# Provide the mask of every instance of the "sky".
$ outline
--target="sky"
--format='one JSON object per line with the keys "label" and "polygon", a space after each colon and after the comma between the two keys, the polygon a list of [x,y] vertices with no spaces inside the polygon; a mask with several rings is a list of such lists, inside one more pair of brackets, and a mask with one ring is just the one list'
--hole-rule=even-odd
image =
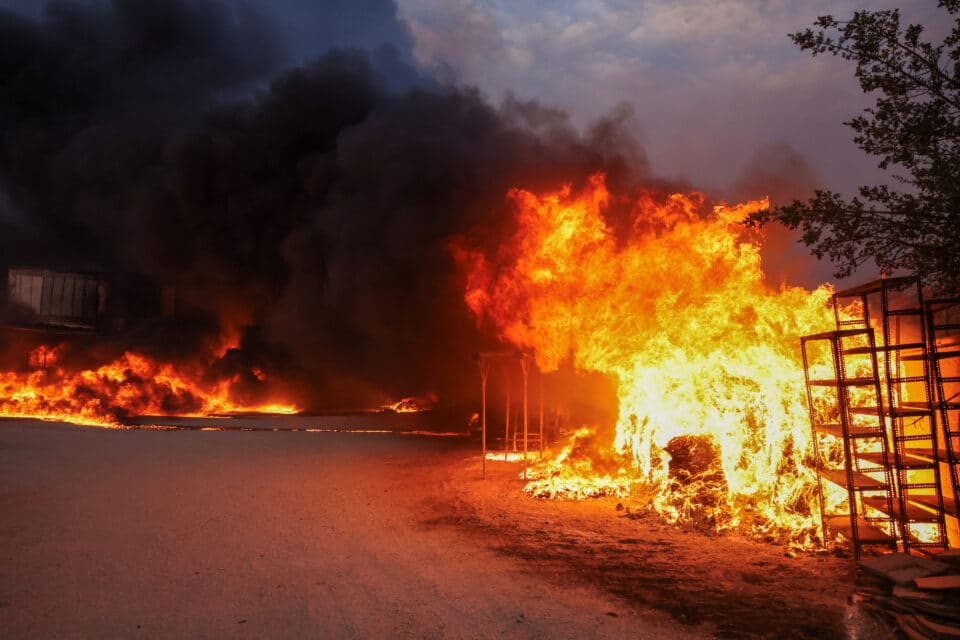
{"label": "sky", "polygon": [[[459,80],[481,86],[493,99],[509,91],[562,107],[580,126],[625,102],[632,107],[636,126],[656,174],[685,178],[702,188],[726,188],[753,156],[772,144],[785,143],[807,158],[825,187],[846,191],[877,176],[874,162],[860,154],[843,123],[869,103],[855,83],[852,64],[830,57],[813,57],[799,50],[786,35],[809,26],[819,15],[849,16],[856,9],[890,8],[891,2],[832,0],[684,0],[563,0],[555,3],[530,0],[399,0],[399,13],[411,30],[416,58],[427,67],[449,67]],[[905,20],[930,21],[936,14],[935,2],[902,2]]]}

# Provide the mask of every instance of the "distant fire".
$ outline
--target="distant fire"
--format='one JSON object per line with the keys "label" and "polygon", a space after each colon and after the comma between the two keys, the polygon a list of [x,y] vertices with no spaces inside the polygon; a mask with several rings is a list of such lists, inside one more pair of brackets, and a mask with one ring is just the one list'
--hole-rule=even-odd
{"label": "distant fire", "polygon": [[[817,525],[816,480],[810,466],[811,434],[805,405],[799,336],[833,328],[827,285],[812,292],[796,287],[773,288],[764,283],[757,243],[745,237],[740,220],[768,204],[764,201],[710,208],[700,193],[676,194],[641,191],[626,198],[608,193],[603,175],[595,175],[579,194],[568,187],[541,196],[515,188],[509,195],[518,216],[516,234],[491,255],[460,246],[454,250],[467,275],[466,302],[479,317],[491,319],[506,342],[535,352],[538,367],[549,372],[568,357],[577,369],[605,373],[616,383],[619,406],[615,437],[604,440],[593,427],[579,431],[564,449],[536,469],[527,490],[537,496],[644,495],[649,505],[671,520],[699,519],[718,529],[747,527],[758,533],[813,531]],[[604,217],[613,204],[630,212],[629,227],[614,226]]]}
{"label": "distant fire", "polygon": [[390,411],[398,413],[412,413],[430,410],[436,405],[440,398],[435,394],[431,393],[423,396],[406,397],[394,403],[383,405],[378,409],[381,411]]}
{"label": "distant fire", "polygon": [[[58,356],[65,347],[42,347],[30,351],[30,365],[42,367],[32,372],[0,372],[0,416],[67,420],[78,424],[117,426],[129,417],[149,415],[204,416],[219,414],[256,412],[261,413],[294,414],[300,409],[286,402],[247,403],[237,399],[236,387],[241,380],[238,375],[219,380],[209,380],[204,364],[180,365],[160,362],[143,355],[127,352],[116,360],[95,368],[73,371],[58,365]],[[249,374],[260,381],[265,377],[261,370],[254,370]]]}

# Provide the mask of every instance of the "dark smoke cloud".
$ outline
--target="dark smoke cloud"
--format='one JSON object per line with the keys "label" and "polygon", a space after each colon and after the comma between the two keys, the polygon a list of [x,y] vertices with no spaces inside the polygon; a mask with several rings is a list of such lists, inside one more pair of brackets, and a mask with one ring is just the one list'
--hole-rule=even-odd
{"label": "dark smoke cloud", "polygon": [[332,48],[361,48],[371,52],[371,65],[382,74],[388,89],[397,90],[432,82],[416,70],[413,64],[413,39],[405,23],[399,19],[397,9],[392,0],[327,0],[319,3],[315,0],[272,0],[270,9],[284,35],[288,62],[297,65],[314,58]]}
{"label": "dark smoke cloud", "polygon": [[[631,133],[631,112],[623,108],[580,135],[560,111],[510,97],[497,109],[475,90],[396,80],[419,77],[402,49],[337,49],[267,80],[282,54],[274,32],[251,10],[220,2],[141,2],[118,0],[108,5],[52,4],[40,22],[0,12],[0,73],[11,80],[0,87],[0,185],[7,195],[0,248],[8,263],[95,270],[124,275],[126,298],[155,287],[174,287],[178,301],[175,317],[148,317],[117,335],[114,342],[173,358],[187,358],[227,325],[242,328],[242,343],[213,366],[212,375],[228,376],[259,369],[295,388],[302,403],[315,409],[367,407],[408,395],[435,393],[447,404],[475,398],[476,374],[471,352],[496,346],[495,337],[478,328],[462,300],[463,284],[449,251],[453,237],[490,248],[510,225],[504,195],[511,186],[552,190],[562,181],[581,181],[593,171],[606,171],[613,186],[627,185],[648,174],[647,161]],[[396,13],[391,4],[372,1],[373,7]],[[249,378],[250,394],[257,395],[258,379]]]}
{"label": "dark smoke cloud", "polygon": [[788,143],[782,142],[774,142],[756,149],[741,171],[732,188],[734,199],[752,199],[767,196],[773,206],[788,204],[794,200],[808,198],[818,184],[822,183],[822,179],[806,158]]}
{"label": "dark smoke cloud", "polygon": [[[0,185],[9,193],[15,207],[29,215],[30,226],[8,234],[48,245],[45,249],[69,263],[95,263],[111,257],[111,243],[138,220],[120,212],[137,207],[156,181],[165,143],[178,129],[190,125],[200,112],[231,92],[241,90],[274,66],[279,50],[275,38],[250,11],[230,12],[217,3],[177,1],[160,3],[117,0],[109,5],[82,5],[63,2],[50,3],[41,22],[0,11],[0,127],[3,137],[0,149]],[[29,244],[9,242],[9,259],[21,261],[37,248]]]}

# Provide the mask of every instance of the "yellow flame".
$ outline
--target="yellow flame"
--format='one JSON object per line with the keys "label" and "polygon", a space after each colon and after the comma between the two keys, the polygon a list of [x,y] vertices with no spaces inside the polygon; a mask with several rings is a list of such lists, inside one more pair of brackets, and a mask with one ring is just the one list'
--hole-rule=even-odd
{"label": "yellow flame", "polygon": [[[661,194],[645,190],[629,199],[611,197],[602,175],[594,175],[580,194],[568,187],[540,196],[519,189],[509,192],[517,214],[517,234],[494,255],[456,250],[467,271],[466,302],[478,316],[492,319],[506,341],[535,352],[538,365],[549,372],[568,356],[579,369],[604,373],[616,381],[619,410],[615,441],[583,446],[584,433],[540,471],[528,489],[538,495],[622,494],[639,483],[653,490],[652,507],[671,519],[689,518],[694,511],[708,512],[718,529],[748,524],[759,530],[798,530],[816,527],[815,476],[810,468],[811,438],[799,349],[799,336],[833,328],[829,285],[810,291],[795,287],[771,288],[764,283],[758,245],[744,239],[740,222],[746,214],[767,206],[766,200],[707,209],[703,194]],[[668,443],[684,435],[714,451],[710,473],[684,478],[671,473]],[[613,202],[630,211],[632,225],[615,233],[603,216]],[[715,499],[703,499],[707,492],[719,493]]]}

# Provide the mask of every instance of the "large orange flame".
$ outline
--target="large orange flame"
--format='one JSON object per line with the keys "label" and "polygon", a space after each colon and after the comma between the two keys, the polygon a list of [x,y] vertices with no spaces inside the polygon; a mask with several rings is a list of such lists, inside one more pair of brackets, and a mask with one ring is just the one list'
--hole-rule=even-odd
{"label": "large orange flame", "polygon": [[[198,365],[174,365],[157,361],[146,356],[128,352],[116,360],[93,369],[73,371],[57,366],[57,356],[63,347],[40,347],[31,353],[31,364],[43,353],[46,367],[28,373],[0,372],[0,416],[64,420],[80,424],[104,426],[119,426],[126,418],[138,416],[208,416],[218,414],[257,412],[293,414],[299,409],[286,401],[251,404],[235,399],[236,377],[211,381],[204,374],[205,367]],[[264,374],[257,369],[252,374],[261,380]]]}
{"label": "large orange flame", "polygon": [[[764,283],[758,245],[745,239],[741,219],[768,204],[764,201],[708,208],[703,194],[664,194],[644,190],[626,200],[609,194],[603,175],[594,175],[579,194],[568,187],[541,196],[517,188],[508,193],[518,216],[516,235],[492,255],[462,248],[454,249],[467,274],[466,304],[481,318],[492,319],[503,338],[519,348],[534,350],[539,367],[548,372],[569,357],[578,369],[605,373],[616,382],[619,409],[614,442],[601,442],[589,431],[581,432],[549,463],[540,467],[527,489],[537,495],[577,496],[645,490],[653,507],[671,519],[687,519],[705,513],[716,528],[747,526],[763,532],[814,530],[815,478],[809,466],[811,436],[804,396],[799,336],[831,329],[834,321],[827,305],[832,292],[827,284],[812,292],[796,287],[773,288]],[[631,227],[615,233],[603,214],[615,203],[630,210]],[[671,458],[682,455],[688,464],[683,473],[671,468]]]}

